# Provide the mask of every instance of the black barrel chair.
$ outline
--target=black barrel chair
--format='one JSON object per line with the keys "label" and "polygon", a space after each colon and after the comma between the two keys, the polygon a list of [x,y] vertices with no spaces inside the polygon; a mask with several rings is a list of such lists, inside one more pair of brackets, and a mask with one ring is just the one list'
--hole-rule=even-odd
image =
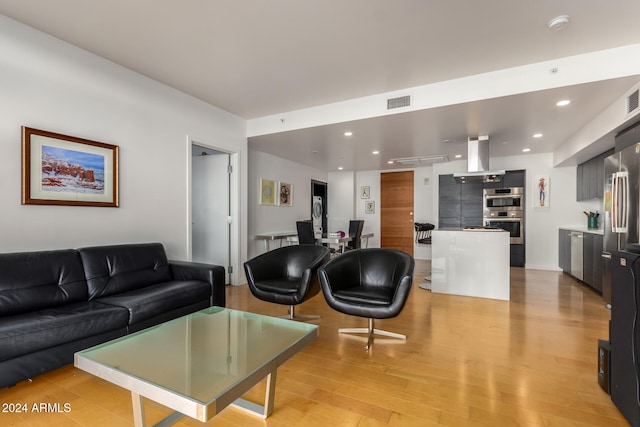
{"label": "black barrel chair", "polygon": [[384,248],[355,249],[333,259],[317,270],[324,297],[331,308],[346,314],[368,318],[368,328],[340,328],[338,333],[367,333],[367,349],[372,345],[374,334],[406,340],[406,335],[375,329],[373,320],[397,317],[404,307],[412,286],[413,272],[415,263],[413,257],[402,251]]}
{"label": "black barrel chair", "polygon": [[245,262],[244,267],[250,290],[255,297],[262,300],[278,304],[289,305],[289,316],[281,316],[291,319],[303,319],[320,318],[315,315],[296,315],[295,307],[319,293],[320,289],[317,274],[317,269],[331,259],[329,249],[320,245],[313,245],[303,244],[281,247],[265,253]]}

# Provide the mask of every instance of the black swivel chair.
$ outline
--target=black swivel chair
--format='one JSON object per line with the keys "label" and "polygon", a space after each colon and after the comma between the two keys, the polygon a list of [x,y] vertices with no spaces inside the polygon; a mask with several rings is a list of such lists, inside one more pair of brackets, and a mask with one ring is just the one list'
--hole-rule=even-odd
{"label": "black swivel chair", "polygon": [[398,316],[405,304],[412,286],[413,272],[415,263],[413,257],[406,253],[395,249],[377,248],[352,250],[333,259],[318,269],[319,279],[325,299],[330,307],[342,313],[368,318],[368,328],[340,328],[339,333],[368,333],[366,349],[372,344],[374,334],[406,340],[406,335],[374,329],[374,319],[384,319]]}
{"label": "black swivel chair", "polygon": [[345,247],[346,250],[359,249],[361,248],[361,238],[363,230],[364,224],[364,220],[350,220],[349,225],[349,237],[353,236],[352,240],[348,241]]}
{"label": "black swivel chair", "polygon": [[296,315],[294,307],[319,293],[320,287],[317,276],[317,269],[329,260],[330,256],[328,248],[320,245],[314,245],[300,244],[274,249],[245,262],[244,267],[250,290],[256,298],[273,303],[289,305],[289,315],[284,317],[291,319],[300,319],[319,318],[319,316],[311,315]]}
{"label": "black swivel chair", "polygon": [[307,220],[305,221],[297,221],[296,225],[298,237],[298,244],[316,244],[316,240],[314,235],[313,224],[311,221]]}

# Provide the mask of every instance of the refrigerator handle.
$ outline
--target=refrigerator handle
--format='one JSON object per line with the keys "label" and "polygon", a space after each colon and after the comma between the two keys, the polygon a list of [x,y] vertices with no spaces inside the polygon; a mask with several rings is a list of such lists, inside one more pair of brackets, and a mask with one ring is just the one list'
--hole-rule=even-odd
{"label": "refrigerator handle", "polygon": [[626,233],[628,229],[628,215],[629,209],[628,202],[629,190],[628,171],[620,171],[622,172],[617,172],[612,175],[612,213],[611,211],[612,232]]}
{"label": "refrigerator handle", "polygon": [[611,259],[612,257],[611,253],[607,252],[603,252],[601,255],[602,258],[607,259]]}

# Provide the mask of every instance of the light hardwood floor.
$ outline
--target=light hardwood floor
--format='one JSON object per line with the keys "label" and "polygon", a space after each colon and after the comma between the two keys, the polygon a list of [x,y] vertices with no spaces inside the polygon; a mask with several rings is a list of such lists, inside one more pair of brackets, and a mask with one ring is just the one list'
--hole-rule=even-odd
{"label": "light hardwood floor", "polygon": [[[628,425],[608,396],[599,387],[597,381],[597,340],[607,338],[610,313],[604,306],[600,296],[562,273],[511,268],[511,302],[434,294],[418,288],[429,269],[429,261],[418,261],[412,293],[404,310],[397,318],[375,322],[377,327],[407,334],[408,338],[405,344],[387,344],[378,339],[368,353],[364,348],[364,341],[337,334],[338,327],[366,326],[366,320],[341,314],[329,309],[321,294],[298,307],[298,312],[320,314],[320,335],[317,340],[279,368],[274,412],[266,421],[229,407],[207,424],[214,426],[355,426],[359,427],[402,426],[622,426]],[[0,413],[0,426],[122,426],[133,425],[129,392],[68,366],[0,391],[0,403],[70,403],[71,412],[52,414],[35,413],[19,414]],[[227,288],[227,307],[270,315],[283,315],[287,308],[254,299],[246,286]],[[156,403],[146,402],[147,420],[154,423],[170,413]],[[249,392],[249,397],[258,400],[263,397],[264,383]],[[183,417],[176,425],[194,426],[202,423]]]}

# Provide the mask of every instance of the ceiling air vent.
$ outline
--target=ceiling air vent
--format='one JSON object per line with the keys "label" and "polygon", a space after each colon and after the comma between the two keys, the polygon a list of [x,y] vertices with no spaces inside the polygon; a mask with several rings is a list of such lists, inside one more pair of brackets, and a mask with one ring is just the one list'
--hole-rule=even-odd
{"label": "ceiling air vent", "polygon": [[639,104],[639,90],[637,90],[627,97],[626,104],[626,112],[627,114],[633,111],[638,108]]}
{"label": "ceiling air vent", "polygon": [[387,99],[387,110],[395,109],[398,108],[409,107],[411,104],[411,97],[412,96],[409,95],[405,96]]}

